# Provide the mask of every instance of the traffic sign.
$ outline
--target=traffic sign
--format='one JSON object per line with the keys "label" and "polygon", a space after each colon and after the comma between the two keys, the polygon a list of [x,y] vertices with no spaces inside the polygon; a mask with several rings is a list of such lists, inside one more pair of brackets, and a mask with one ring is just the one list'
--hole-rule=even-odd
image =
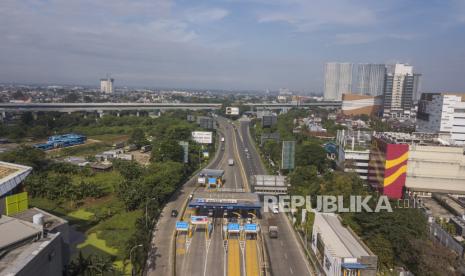
{"label": "traffic sign", "polygon": [[179,231],[187,231],[189,226],[189,224],[187,222],[183,221],[177,221],[176,224],[176,230]]}

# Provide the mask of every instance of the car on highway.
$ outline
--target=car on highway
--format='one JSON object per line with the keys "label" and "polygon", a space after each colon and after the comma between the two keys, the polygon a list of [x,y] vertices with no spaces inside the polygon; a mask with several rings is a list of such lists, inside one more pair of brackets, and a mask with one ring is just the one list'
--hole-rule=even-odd
{"label": "car on highway", "polygon": [[228,158],[228,164],[229,166],[233,166],[234,164],[234,159],[230,158],[229,160]]}
{"label": "car on highway", "polygon": [[171,217],[177,217],[179,213],[178,212],[176,209],[173,209],[171,212]]}

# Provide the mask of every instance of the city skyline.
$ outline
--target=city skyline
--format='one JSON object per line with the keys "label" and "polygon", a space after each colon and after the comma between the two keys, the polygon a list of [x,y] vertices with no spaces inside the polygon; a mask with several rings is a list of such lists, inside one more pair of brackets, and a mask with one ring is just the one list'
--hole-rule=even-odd
{"label": "city skyline", "polygon": [[234,0],[193,2],[164,0],[135,2],[129,1],[48,1],[35,3],[9,0],[3,3],[0,12],[0,34],[5,38],[0,48],[0,62],[4,65],[0,71],[0,82],[97,85],[99,77],[110,71],[118,82],[118,86],[176,87],[235,90],[276,90],[285,86],[294,91],[322,93],[324,80],[324,63],[329,62],[368,63],[412,63],[424,76],[423,91],[464,91],[461,68],[465,67],[464,55],[465,43],[465,5],[463,1],[433,1],[426,4],[422,1],[391,1],[384,3],[369,1],[339,1],[335,3],[297,1],[248,1]]}

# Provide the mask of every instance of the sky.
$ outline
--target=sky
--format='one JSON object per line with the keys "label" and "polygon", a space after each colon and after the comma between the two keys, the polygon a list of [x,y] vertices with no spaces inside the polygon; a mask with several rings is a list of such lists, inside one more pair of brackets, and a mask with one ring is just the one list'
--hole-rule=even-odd
{"label": "sky", "polygon": [[383,63],[410,63],[415,71],[422,74],[422,92],[465,92],[465,0],[217,0],[213,1],[187,0],[0,0],[0,82],[59,84],[99,85],[99,79],[109,74],[114,77],[116,86],[193,88],[198,89],[257,90],[288,88],[294,91],[320,93],[323,88],[324,62]]}

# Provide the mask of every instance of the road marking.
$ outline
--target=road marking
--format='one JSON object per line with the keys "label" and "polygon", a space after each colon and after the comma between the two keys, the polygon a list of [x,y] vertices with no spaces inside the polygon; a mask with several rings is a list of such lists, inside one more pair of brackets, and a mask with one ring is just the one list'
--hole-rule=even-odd
{"label": "road marking", "polygon": [[294,273],[291,267],[289,267],[291,275],[292,274]]}
{"label": "road marking", "polygon": [[288,257],[287,253],[284,253],[285,260],[286,259],[288,259]]}
{"label": "road marking", "polygon": [[284,245],[283,241],[280,241],[280,244],[283,248]]}

